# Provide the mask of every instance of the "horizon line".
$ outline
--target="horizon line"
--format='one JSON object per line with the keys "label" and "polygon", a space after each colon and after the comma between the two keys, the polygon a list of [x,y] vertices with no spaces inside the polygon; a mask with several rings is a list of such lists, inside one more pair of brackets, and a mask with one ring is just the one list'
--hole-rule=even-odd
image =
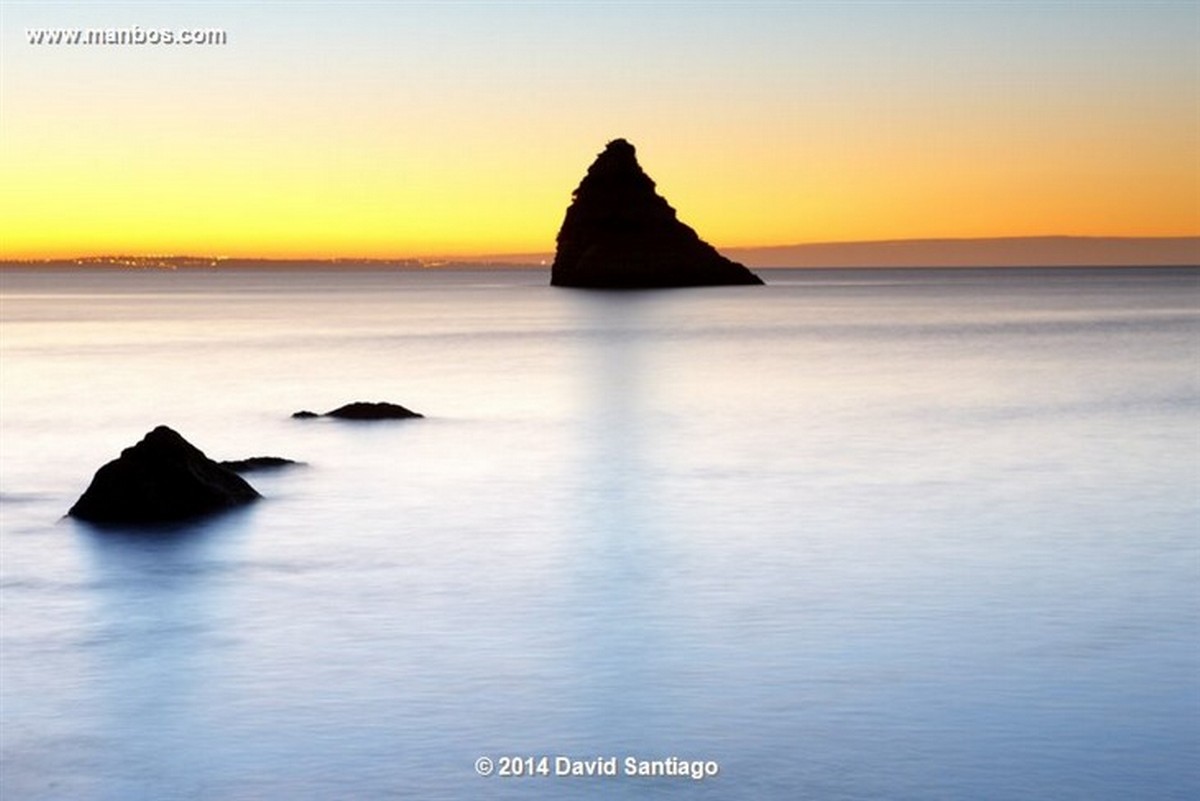
{"label": "horizon line", "polygon": [[[952,237],[804,242],[789,244],[717,247],[725,255],[757,263],[746,265],[755,268],[842,266],[1144,266],[1200,265],[1200,234],[1167,236],[1101,236],[1052,234],[1028,236]],[[315,255],[237,255],[182,253],[144,254],[115,252],[35,257],[0,257],[0,266],[69,265],[103,267],[216,267],[224,265],[355,264],[430,269],[457,267],[550,267],[555,255],[552,251],[525,251],[500,253],[391,256]]]}

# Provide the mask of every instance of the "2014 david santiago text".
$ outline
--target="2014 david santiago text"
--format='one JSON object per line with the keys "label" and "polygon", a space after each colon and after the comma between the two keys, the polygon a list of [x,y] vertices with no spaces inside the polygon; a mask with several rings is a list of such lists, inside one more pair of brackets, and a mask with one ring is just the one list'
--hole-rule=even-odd
{"label": "2014 david santiago text", "polygon": [[494,759],[484,756],[475,761],[475,771],[482,776],[494,775],[500,778],[579,778],[594,777],[607,778],[621,776],[635,778],[681,778],[700,781],[717,776],[720,771],[719,763],[713,760],[682,759],[674,756],[661,759],[644,759],[634,756],[618,757],[614,756],[579,759],[567,756],[538,755],[534,756],[500,756]]}

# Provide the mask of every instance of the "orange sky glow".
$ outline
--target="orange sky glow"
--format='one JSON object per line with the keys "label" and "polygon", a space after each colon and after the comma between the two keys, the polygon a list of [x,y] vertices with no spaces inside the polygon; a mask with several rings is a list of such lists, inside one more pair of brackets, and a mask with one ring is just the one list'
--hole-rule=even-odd
{"label": "orange sky glow", "polygon": [[105,253],[283,258],[456,256],[549,251],[574,187],[607,140],[625,136],[682,219],[721,248],[832,241],[1018,236],[1200,236],[1200,11],[1186,4],[815,4],[496,4],[447,7],[416,4],[290,7],[183,4],[138,8],[144,25],[219,24],[231,35],[222,48],[38,47],[24,40],[30,26],[110,24],[128,18],[101,3],[84,7],[20,5],[4,10],[0,110],[0,258],[53,258]]}

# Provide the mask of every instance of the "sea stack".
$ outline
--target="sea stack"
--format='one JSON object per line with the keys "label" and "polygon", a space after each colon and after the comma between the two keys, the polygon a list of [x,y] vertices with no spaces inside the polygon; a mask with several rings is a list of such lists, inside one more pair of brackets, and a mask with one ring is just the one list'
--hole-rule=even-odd
{"label": "sea stack", "polygon": [[717,285],[762,284],[762,280],[744,266],[726,258],[701,239],[693,229],[677,219],[676,212],[655,189],[655,183],[639,166],[634,146],[623,139],[615,139],[598,156],[576,190],[557,237],[557,247],[550,284],[565,287],[627,289]]}
{"label": "sea stack", "polygon": [[99,468],[88,488],[69,511],[70,516],[97,523],[163,523],[196,517],[251,502],[262,496],[232,470],[212,460],[171,428],[159,425],[135,445],[123,450],[120,457]]}

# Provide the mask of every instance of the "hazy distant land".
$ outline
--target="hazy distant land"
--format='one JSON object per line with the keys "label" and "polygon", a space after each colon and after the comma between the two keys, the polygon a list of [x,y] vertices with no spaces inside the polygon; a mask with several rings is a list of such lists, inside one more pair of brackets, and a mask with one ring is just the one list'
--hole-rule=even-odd
{"label": "hazy distant land", "polygon": [[1200,237],[1131,238],[1047,236],[967,239],[925,239],[813,244],[723,250],[729,257],[755,267],[878,267],[1035,266],[1183,266],[1200,265]]}
{"label": "hazy distant land", "polygon": [[[798,244],[794,245],[719,249],[727,256],[752,268],[928,267],[1007,267],[1104,266],[1200,266],[1200,237],[1090,237],[1048,236],[965,239],[926,239]],[[554,257],[552,252],[397,259],[344,258],[324,259],[262,259],[210,256],[129,256],[109,255],[56,259],[2,259],[0,268],[25,267],[78,267],[120,269],[183,269],[202,268],[243,269],[315,269],[342,268],[396,270],[548,268]]]}

